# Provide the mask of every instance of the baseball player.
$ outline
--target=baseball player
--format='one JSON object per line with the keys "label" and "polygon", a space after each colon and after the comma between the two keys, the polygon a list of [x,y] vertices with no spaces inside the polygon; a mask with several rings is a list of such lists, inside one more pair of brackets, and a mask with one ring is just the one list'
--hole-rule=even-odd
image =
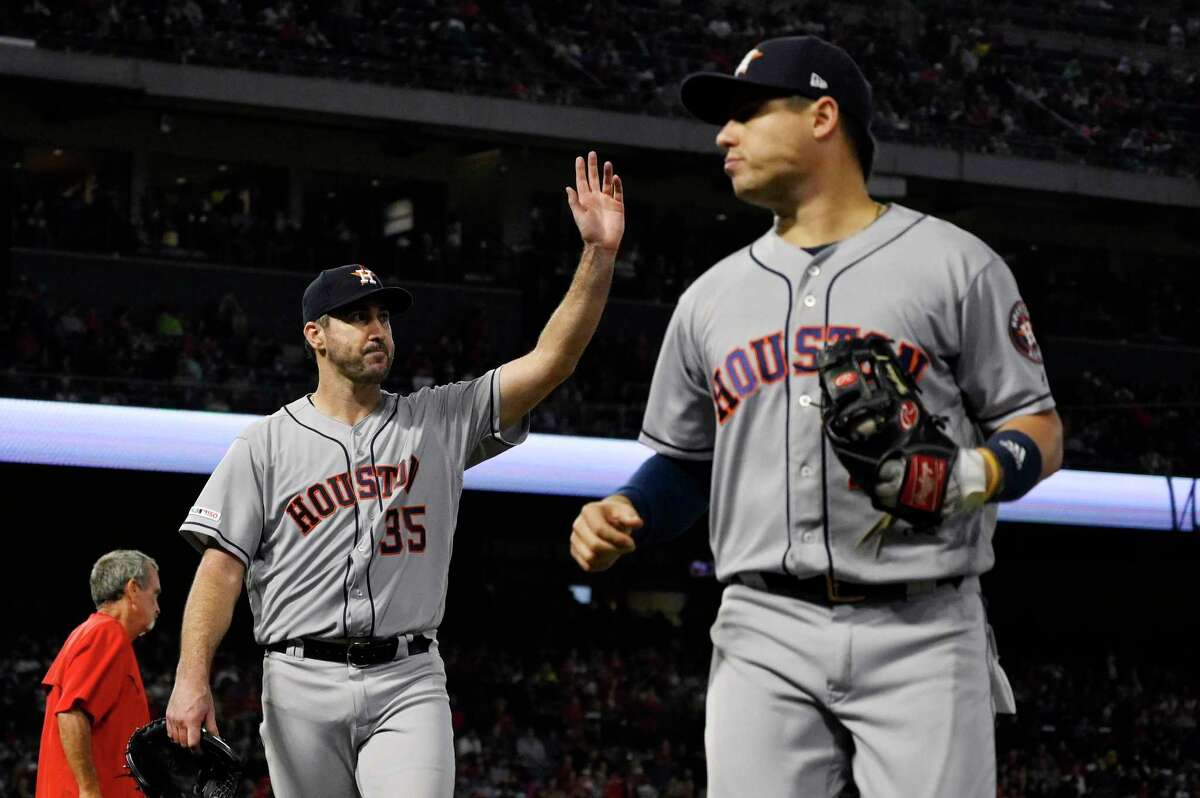
{"label": "baseball player", "polygon": [[[1004,710],[1011,695],[996,660],[979,591],[979,575],[992,568],[997,502],[1017,499],[1062,463],[1061,429],[1035,337],[1011,272],[997,254],[961,228],[902,206],[876,204],[865,191],[874,156],[871,88],[849,55],[816,36],[768,39],[746,54],[733,75],[693,74],[682,86],[682,102],[700,120],[722,125],[717,137],[735,195],[774,214],[774,226],[759,239],[715,264],[684,292],[669,324],[656,367],[640,440],[656,452],[617,494],[584,506],[572,527],[571,553],[584,570],[602,570],[639,544],[667,539],[686,529],[707,507],[717,577],[727,585],[711,635],[714,646],[706,708],[706,746],[711,796],[833,796],[852,780],[868,796],[995,796],[994,703]],[[910,485],[907,472],[881,469],[870,493],[856,482],[830,445],[822,420],[821,358],[834,343],[871,341],[886,338],[951,446],[938,462],[948,467]],[[902,513],[924,503],[938,515],[935,524],[912,525],[879,506]]]}
{"label": "baseball player", "polygon": [[572,284],[531,352],[477,378],[401,396],[380,390],[395,355],[390,319],[412,304],[407,290],[383,285],[372,271],[357,264],[325,270],[307,287],[302,302],[304,340],[317,360],[318,387],[237,436],[185,518],[179,532],[203,554],[185,609],[176,679],[166,715],[171,740],[195,748],[201,726],[217,734],[209,671],[215,650],[227,630],[244,579],[258,643],[264,647],[262,736],[275,794],[294,797],[450,796],[454,782],[452,734],[444,665],[438,651],[437,630],[444,611],[448,570],[465,469],[524,440],[530,410],[571,374],[598,323],[610,287],[614,259],[624,228],[623,187],[610,162],[599,171],[595,152],[575,161],[576,185],[565,192],[585,247]]}

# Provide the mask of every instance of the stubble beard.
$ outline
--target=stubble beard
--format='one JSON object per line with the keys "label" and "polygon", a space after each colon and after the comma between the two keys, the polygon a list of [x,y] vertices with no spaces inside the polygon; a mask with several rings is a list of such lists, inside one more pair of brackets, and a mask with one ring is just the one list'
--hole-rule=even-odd
{"label": "stubble beard", "polygon": [[386,348],[382,350],[387,358],[386,367],[381,371],[370,368],[365,364],[366,354],[344,356],[340,353],[329,351],[330,360],[338,373],[355,385],[381,385],[387,377],[393,364],[394,352],[389,352]]}

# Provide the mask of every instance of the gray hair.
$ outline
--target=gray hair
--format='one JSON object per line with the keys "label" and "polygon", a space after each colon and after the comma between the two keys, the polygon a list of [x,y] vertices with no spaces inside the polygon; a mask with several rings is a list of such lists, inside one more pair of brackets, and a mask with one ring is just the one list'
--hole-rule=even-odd
{"label": "gray hair", "polygon": [[152,567],[157,570],[158,566],[156,561],[140,551],[134,550],[115,550],[105,554],[98,559],[92,568],[90,576],[90,587],[92,600],[98,609],[104,604],[120,599],[129,580],[133,578],[143,590],[148,586]]}

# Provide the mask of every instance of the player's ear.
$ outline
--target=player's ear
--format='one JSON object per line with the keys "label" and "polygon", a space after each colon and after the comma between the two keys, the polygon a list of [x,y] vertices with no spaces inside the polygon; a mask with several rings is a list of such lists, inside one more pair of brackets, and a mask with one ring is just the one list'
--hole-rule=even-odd
{"label": "player's ear", "polygon": [[303,332],[306,341],[311,349],[315,351],[324,347],[324,336],[325,330],[321,325],[314,321],[309,321],[304,325]]}
{"label": "player's ear", "polygon": [[822,97],[812,103],[811,109],[812,119],[812,130],[814,138],[818,140],[825,140],[835,132],[840,118],[840,111],[836,101],[829,97]]}

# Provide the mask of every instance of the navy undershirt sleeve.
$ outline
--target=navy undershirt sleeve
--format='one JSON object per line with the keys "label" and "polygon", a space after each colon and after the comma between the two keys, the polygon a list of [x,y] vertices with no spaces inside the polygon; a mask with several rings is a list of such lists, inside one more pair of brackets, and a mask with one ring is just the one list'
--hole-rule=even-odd
{"label": "navy undershirt sleeve", "polygon": [[678,459],[656,453],[643,463],[626,484],[616,491],[629,498],[644,522],[641,528],[632,532],[637,545],[667,542],[683,534],[707,511],[710,503],[712,462]]}

